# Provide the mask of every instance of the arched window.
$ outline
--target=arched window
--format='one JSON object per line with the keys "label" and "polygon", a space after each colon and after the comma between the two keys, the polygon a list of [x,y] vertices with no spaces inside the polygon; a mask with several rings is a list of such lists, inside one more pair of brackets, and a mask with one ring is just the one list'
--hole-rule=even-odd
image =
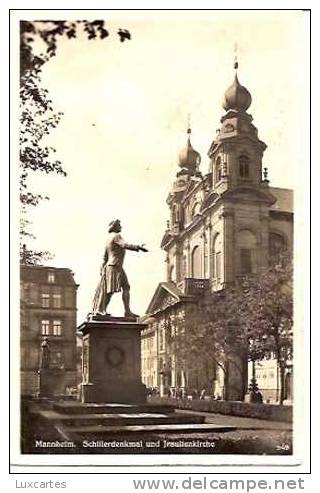
{"label": "arched window", "polygon": [[[161,327],[159,330],[159,351],[160,351],[164,350],[165,340],[165,336],[164,327]],[[162,365],[163,367],[163,362]]]}
{"label": "arched window", "polygon": [[175,204],[172,206],[171,213],[171,218],[172,224],[175,224],[179,222],[179,209],[177,204]]}
{"label": "arched window", "polygon": [[223,272],[222,265],[222,247],[221,236],[220,234],[216,234],[213,241],[212,254],[212,264],[213,278],[219,281],[222,277]]}
{"label": "arched window", "polygon": [[204,249],[203,254],[203,276],[206,280],[209,276],[209,267],[208,256],[209,258],[208,245],[207,238],[208,237],[204,236],[204,240],[203,249]]}
{"label": "arched window", "polygon": [[232,124],[229,123],[225,125],[224,130],[227,133],[232,132],[236,129],[235,128]]}
{"label": "arched window", "polygon": [[181,387],[182,380],[181,375],[181,371],[178,370],[176,374],[176,385],[177,387]]}
{"label": "arched window", "polygon": [[182,260],[181,270],[182,278],[183,280],[186,276],[187,278],[187,256],[185,255],[183,255]]}
{"label": "arched window", "polygon": [[192,277],[197,279],[201,279],[202,278],[201,259],[201,251],[199,246],[195,246],[192,252],[191,259],[192,273]]}
{"label": "arched window", "polygon": [[270,233],[269,238],[269,254],[272,259],[273,256],[273,258],[278,256],[286,250],[286,242],[284,238],[281,234],[275,233]]}
{"label": "arched window", "polygon": [[216,161],[215,172],[215,180],[217,184],[222,178],[222,161],[220,156],[219,155]]}
{"label": "arched window", "polygon": [[193,204],[191,215],[192,213],[192,219],[196,214],[200,213],[201,205],[201,203],[199,202],[195,202],[194,206]]}
{"label": "arched window", "polygon": [[176,281],[175,276],[175,266],[173,265],[171,265],[169,269],[169,281],[174,282]]}
{"label": "arched window", "polygon": [[249,165],[249,158],[245,155],[241,155],[239,158],[239,176],[242,178],[249,178],[250,174]]}
{"label": "arched window", "polygon": [[251,273],[255,271],[254,260],[254,255],[256,247],[256,238],[254,234],[249,230],[240,230],[237,236],[237,244],[239,251],[239,273],[243,275]]}

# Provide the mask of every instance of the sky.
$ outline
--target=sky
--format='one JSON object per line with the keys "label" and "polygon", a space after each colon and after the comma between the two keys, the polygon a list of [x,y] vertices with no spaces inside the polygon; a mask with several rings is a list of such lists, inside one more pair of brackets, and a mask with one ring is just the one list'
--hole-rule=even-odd
{"label": "sky", "polygon": [[[30,177],[30,188],[49,195],[50,199],[31,210],[32,230],[36,237],[32,247],[51,251],[56,256],[47,265],[71,268],[78,284],[78,324],[90,310],[95,289],[98,282],[108,224],[113,218],[119,218],[123,226],[123,236],[129,243],[146,243],[150,253],[126,252],[125,267],[131,286],[133,312],[144,313],[159,282],[166,280],[164,254],[159,247],[169,215],[166,199],[178,168],[178,153],[185,144],[189,113],[192,127],[191,143],[202,156],[201,171],[206,174],[209,163],[207,153],[224,113],[221,104],[224,92],[233,82],[234,47],[236,42],[239,66],[238,75],[240,81],[252,94],[252,104],[248,111],[253,117],[261,139],[267,144],[263,164],[268,167],[271,186],[295,189],[296,205],[299,200],[305,174],[300,170],[307,170],[308,134],[305,130],[308,119],[308,42],[306,13],[298,11],[235,11],[107,12],[92,13],[90,18],[106,18],[110,36],[105,40],[89,41],[81,35],[75,40],[59,39],[57,55],[44,66],[41,85],[49,90],[55,110],[63,112],[61,121],[44,142],[56,149],[55,157],[62,161],[67,177],[36,174]],[[113,315],[122,315],[121,295],[115,294],[109,306]],[[129,29],[132,40],[120,43],[116,33],[119,27]]]}

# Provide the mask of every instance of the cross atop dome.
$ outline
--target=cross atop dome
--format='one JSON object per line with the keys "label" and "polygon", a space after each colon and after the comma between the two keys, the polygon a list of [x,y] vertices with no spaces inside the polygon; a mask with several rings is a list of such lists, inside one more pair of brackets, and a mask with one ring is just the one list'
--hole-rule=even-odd
{"label": "cross atop dome", "polygon": [[239,82],[237,72],[239,65],[237,55],[237,44],[235,44],[235,49],[234,66],[235,74],[233,84],[227,89],[225,93],[224,98],[222,105],[226,111],[233,110],[241,112],[244,112],[250,107],[252,100],[250,92],[243,86]]}
{"label": "cross atop dome", "polygon": [[234,46],[234,51],[235,55],[234,56],[234,69],[237,70],[238,68],[238,63],[237,54],[238,46],[236,42]]}

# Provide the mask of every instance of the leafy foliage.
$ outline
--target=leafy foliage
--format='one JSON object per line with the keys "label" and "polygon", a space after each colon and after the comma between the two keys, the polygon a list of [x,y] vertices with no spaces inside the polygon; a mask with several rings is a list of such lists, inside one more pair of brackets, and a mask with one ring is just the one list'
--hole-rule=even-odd
{"label": "leafy foliage", "polygon": [[[40,201],[49,198],[29,189],[29,176],[31,172],[54,173],[66,176],[60,160],[55,159],[55,149],[44,145],[43,140],[59,123],[62,116],[62,112],[54,112],[53,105],[47,90],[41,87],[41,72],[44,64],[57,54],[58,41],[63,35],[69,39],[76,38],[80,33],[84,33],[88,40],[99,39],[103,40],[109,36],[109,32],[106,28],[104,20],[86,21],[47,21],[20,21],[20,28],[20,171],[20,199],[23,217],[21,221],[20,236],[32,238],[26,226],[31,223],[25,219],[25,214],[28,207],[38,205]],[[24,253],[20,258],[23,263],[39,263],[47,257],[47,252],[35,252],[24,245],[21,249]],[[119,29],[117,33],[121,42],[131,39],[130,33],[124,29]]]}
{"label": "leafy foliage", "polygon": [[256,403],[263,402],[263,400],[261,392],[260,393],[259,388],[256,380],[255,377],[253,377],[250,382],[249,387],[248,389],[250,398],[250,402]]}
{"label": "leafy foliage", "polygon": [[[172,342],[177,358],[188,368],[195,368],[201,366],[205,362],[214,361],[223,371],[227,380],[231,361],[237,368],[240,373],[244,370],[238,365],[242,358],[253,362],[272,356],[276,357],[281,377],[284,381],[286,365],[292,357],[293,339],[292,329],[293,325],[292,266],[290,259],[284,257],[259,274],[242,278],[224,289],[204,298],[191,308],[186,318],[185,329],[180,325],[177,329]],[[280,402],[285,398],[281,393]],[[282,393],[284,385],[280,385]]]}
{"label": "leafy foliage", "polygon": [[31,250],[27,249],[26,244],[23,244],[20,248],[20,260],[21,264],[28,265],[38,265],[45,261],[52,259],[54,257],[47,251],[43,251]]}

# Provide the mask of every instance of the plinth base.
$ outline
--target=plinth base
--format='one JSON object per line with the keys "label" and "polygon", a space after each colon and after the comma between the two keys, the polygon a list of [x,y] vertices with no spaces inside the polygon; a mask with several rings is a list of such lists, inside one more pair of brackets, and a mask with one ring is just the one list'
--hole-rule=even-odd
{"label": "plinth base", "polygon": [[140,404],[146,402],[146,387],[142,383],[129,381],[127,382],[111,382],[91,384],[81,384],[81,401],[84,403],[112,403],[116,402],[121,403]]}
{"label": "plinth base", "polygon": [[58,389],[61,378],[61,371],[55,369],[47,368],[43,368],[38,371],[38,397],[51,397],[56,394]]}
{"label": "plinth base", "polygon": [[83,323],[78,329],[83,335],[83,362],[81,392],[81,402],[86,403],[110,403],[115,402],[133,404],[143,404],[146,400],[146,387],[141,381],[141,349],[140,332],[146,325],[119,318],[101,321],[92,320]]}

